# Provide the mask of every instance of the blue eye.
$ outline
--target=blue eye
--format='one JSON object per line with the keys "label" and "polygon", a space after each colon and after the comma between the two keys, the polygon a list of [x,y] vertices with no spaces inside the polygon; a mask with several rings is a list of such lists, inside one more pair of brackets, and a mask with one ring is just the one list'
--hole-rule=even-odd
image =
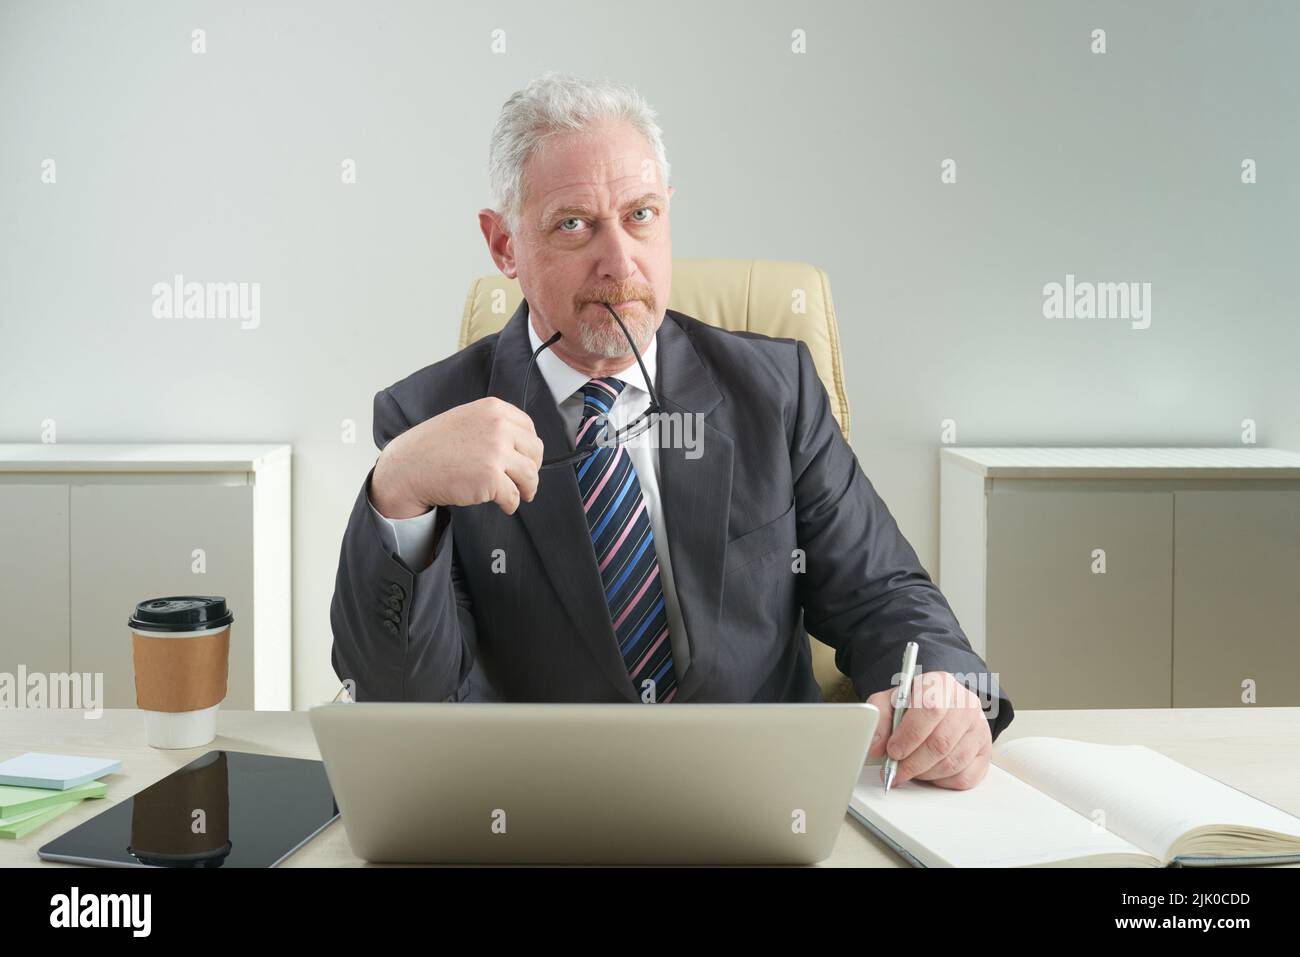
{"label": "blue eye", "polygon": [[[566,229],[564,224],[573,223],[580,223],[585,221],[579,217],[570,217],[558,222],[556,227],[559,231],[567,233],[575,233],[576,229]],[[634,211],[634,215],[641,212],[647,212],[654,213],[657,219],[657,208],[646,206],[648,207],[642,207]],[[633,222],[637,225],[648,225],[656,220],[653,218],[633,219]]]}

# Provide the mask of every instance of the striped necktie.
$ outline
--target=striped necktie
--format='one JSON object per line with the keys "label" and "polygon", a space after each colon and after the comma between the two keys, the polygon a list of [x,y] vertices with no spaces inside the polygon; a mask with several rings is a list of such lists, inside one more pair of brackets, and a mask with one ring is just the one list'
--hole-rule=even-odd
{"label": "striped necktie", "polygon": [[[667,703],[675,696],[677,684],[660,573],[652,530],[636,470],[623,444],[612,447],[597,445],[597,436],[625,383],[611,376],[591,380],[581,388],[584,402],[575,445],[576,449],[596,447],[595,453],[575,464],[577,481],[618,646],[636,691],[645,700]],[[653,695],[647,692],[646,680],[653,681]]]}

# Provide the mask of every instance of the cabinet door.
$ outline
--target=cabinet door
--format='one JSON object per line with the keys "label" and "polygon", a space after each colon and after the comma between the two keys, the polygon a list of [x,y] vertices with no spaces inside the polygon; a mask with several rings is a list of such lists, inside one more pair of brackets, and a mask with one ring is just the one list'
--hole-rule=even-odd
{"label": "cabinet door", "polygon": [[25,666],[27,673],[69,672],[68,486],[0,484],[0,623],[0,671],[17,677],[19,666]]}
{"label": "cabinet door", "polygon": [[[1171,594],[1172,492],[1106,491],[1011,487],[994,480],[988,499],[988,586],[986,660],[1017,709],[1137,708],[1168,707],[1171,702]],[[1105,572],[1101,573],[1097,550],[1104,552]]]}
{"label": "cabinet door", "polygon": [[1174,655],[1174,706],[1179,707],[1241,706],[1245,681],[1253,682],[1257,706],[1300,706],[1300,491],[1280,489],[1179,491],[1175,496]]}
{"label": "cabinet door", "polygon": [[[105,707],[136,708],[130,633],[126,623],[138,602],[149,598],[176,595],[224,595],[235,616],[231,632],[228,692],[222,708],[253,709],[253,489],[251,485],[229,486],[189,484],[109,484],[72,487],[72,583],[71,657],[74,670],[104,673]],[[194,551],[202,549],[206,570],[196,574]]]}

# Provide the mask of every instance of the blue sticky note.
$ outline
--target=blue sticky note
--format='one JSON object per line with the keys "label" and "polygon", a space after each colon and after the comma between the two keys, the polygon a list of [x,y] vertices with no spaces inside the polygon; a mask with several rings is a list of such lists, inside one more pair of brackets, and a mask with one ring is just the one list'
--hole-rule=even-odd
{"label": "blue sticky note", "polygon": [[121,760],[78,756],[29,752],[0,763],[0,785],[6,785],[66,790],[120,770]]}

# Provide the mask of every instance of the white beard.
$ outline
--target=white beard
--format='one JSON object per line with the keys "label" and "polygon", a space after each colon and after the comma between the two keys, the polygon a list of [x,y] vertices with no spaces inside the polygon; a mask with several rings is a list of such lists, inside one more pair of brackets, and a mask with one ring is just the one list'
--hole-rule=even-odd
{"label": "white beard", "polygon": [[[578,332],[582,348],[589,354],[614,359],[632,356],[627,337],[613,317],[607,311],[604,316],[593,319],[582,318]],[[643,305],[639,308],[634,307],[620,314],[639,351],[644,352],[654,331],[654,318]]]}

